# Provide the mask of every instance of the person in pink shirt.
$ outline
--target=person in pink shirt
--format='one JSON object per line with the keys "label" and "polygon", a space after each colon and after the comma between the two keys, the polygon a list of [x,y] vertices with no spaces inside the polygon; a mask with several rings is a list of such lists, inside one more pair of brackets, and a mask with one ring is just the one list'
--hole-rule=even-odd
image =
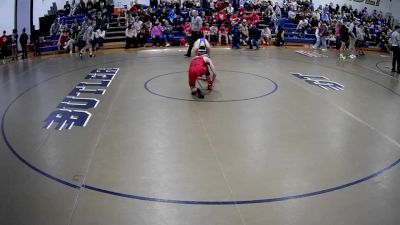
{"label": "person in pink shirt", "polygon": [[163,28],[159,22],[157,21],[151,31],[151,34],[153,43],[153,47],[157,46],[157,42],[159,45],[160,46],[162,46],[163,42],[161,38],[163,35]]}

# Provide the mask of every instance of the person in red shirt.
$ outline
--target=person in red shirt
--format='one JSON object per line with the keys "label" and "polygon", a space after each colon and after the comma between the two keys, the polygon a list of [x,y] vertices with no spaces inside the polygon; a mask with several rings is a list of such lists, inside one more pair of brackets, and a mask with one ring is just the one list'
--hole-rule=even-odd
{"label": "person in red shirt", "polygon": [[6,31],[3,31],[3,35],[0,38],[0,52],[1,56],[0,58],[2,58],[4,60],[7,54],[7,41],[8,37],[7,39]]}
{"label": "person in red shirt", "polygon": [[219,29],[219,45],[222,45],[221,39],[223,36],[227,45],[229,44],[228,34],[229,28],[228,28],[223,24],[222,24]]}
{"label": "person in red shirt", "polygon": [[238,18],[237,14],[235,13],[231,15],[229,19],[230,19],[231,23],[233,21],[236,21]]}
{"label": "person in red shirt", "polygon": [[227,15],[225,11],[224,10],[220,10],[222,11],[217,12],[215,16],[216,20],[219,21],[224,21],[227,17]]}
{"label": "person in red shirt", "polygon": [[[200,48],[199,47],[198,52],[199,55],[194,57],[191,62],[189,69],[189,86],[191,90],[191,94],[193,95],[197,95],[198,98],[202,99],[205,97],[204,96],[200,89],[195,86],[198,78],[203,76],[204,74],[206,77],[207,82],[208,80],[208,90],[212,90],[213,86],[213,83],[216,77],[215,67],[214,66],[212,61],[208,56],[206,53],[206,49],[204,48]],[[211,79],[209,69],[210,68],[213,75]]]}

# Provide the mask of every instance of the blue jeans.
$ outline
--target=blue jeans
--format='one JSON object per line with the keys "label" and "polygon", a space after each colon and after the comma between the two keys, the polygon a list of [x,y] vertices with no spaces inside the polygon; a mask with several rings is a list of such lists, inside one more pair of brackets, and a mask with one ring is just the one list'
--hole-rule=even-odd
{"label": "blue jeans", "polygon": [[257,49],[259,49],[258,40],[259,39],[250,39],[249,44],[249,45],[251,49],[254,45]]}
{"label": "blue jeans", "polygon": [[169,37],[172,35],[168,34],[164,34],[164,39],[166,43],[170,43],[171,42],[171,38]]}

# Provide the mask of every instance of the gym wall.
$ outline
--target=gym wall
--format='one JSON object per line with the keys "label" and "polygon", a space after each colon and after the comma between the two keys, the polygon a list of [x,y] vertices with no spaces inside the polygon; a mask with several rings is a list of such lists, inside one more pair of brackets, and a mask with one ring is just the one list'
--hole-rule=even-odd
{"label": "gym wall", "polygon": [[1,34],[0,35],[2,35],[3,30],[6,30],[7,34],[11,34],[13,29],[14,29],[15,7],[15,0],[0,0],[0,30]]}

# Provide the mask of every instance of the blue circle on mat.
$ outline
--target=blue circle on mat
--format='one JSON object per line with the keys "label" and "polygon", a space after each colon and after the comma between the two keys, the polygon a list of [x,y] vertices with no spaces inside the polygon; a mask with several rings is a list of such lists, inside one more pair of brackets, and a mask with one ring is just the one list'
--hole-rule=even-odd
{"label": "blue circle on mat", "polygon": [[233,102],[246,101],[265,97],[272,94],[276,92],[278,88],[278,86],[276,82],[266,77],[259,75],[251,73],[239,71],[221,70],[218,71],[227,72],[231,72],[249,75],[252,76],[264,79],[272,83],[273,87],[271,91],[267,91],[264,93],[260,95],[252,97],[237,99],[216,100],[204,99],[195,99],[181,98],[168,96],[161,94],[156,91],[152,90],[149,88],[149,84],[154,80],[161,77],[168,76],[180,73],[187,73],[187,71],[182,71],[169,73],[156,76],[151,78],[145,82],[144,87],[148,92],[154,95],[170,99],[183,101],[187,101],[208,102]]}
{"label": "blue circle on mat", "polygon": [[[45,80],[29,88],[23,92],[13,100],[12,100],[3,113],[1,121],[1,128],[2,136],[8,148],[16,158],[31,169],[40,174],[52,180],[69,187],[80,190],[81,189],[85,189],[105,194],[131,199],[144,201],[177,204],[204,205],[228,205],[251,204],[255,204],[277,202],[303,198],[320,195],[336,191],[370,180],[391,169],[400,163],[400,159],[398,159],[389,165],[365,177],[337,186],[325,189],[304,193],[294,195],[277,197],[245,200],[229,201],[220,201],[214,200],[206,201],[188,200],[166,199],[151,197],[135,195],[109,190],[85,184],[78,184],[65,180],[59,178],[47,172],[32,164],[21,156],[11,144],[7,137],[5,129],[5,119],[8,112],[15,102],[30,91],[41,84],[58,77],[68,74],[67,72]],[[391,90],[385,87],[384,88]],[[73,70],[69,72],[75,71]]]}

